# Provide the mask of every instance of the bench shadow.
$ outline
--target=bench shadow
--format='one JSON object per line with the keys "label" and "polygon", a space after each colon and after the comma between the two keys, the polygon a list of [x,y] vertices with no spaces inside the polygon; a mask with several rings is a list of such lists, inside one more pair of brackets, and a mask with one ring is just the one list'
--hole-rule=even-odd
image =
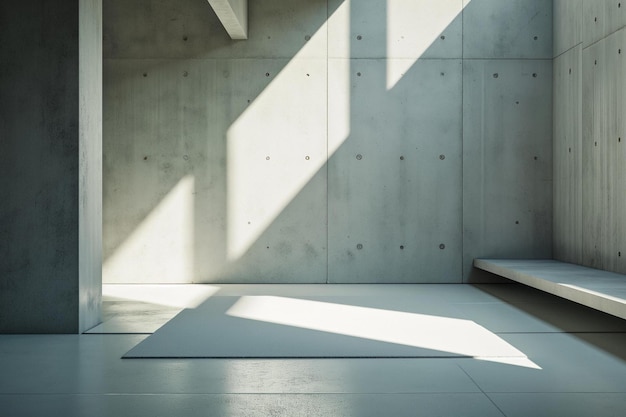
{"label": "bench shadow", "polygon": [[557,296],[508,280],[510,282],[497,285],[471,284],[472,286],[505,302],[524,312],[560,329],[567,333],[612,355],[626,361],[626,351],[624,347],[626,343],[626,320],[605,313]]}

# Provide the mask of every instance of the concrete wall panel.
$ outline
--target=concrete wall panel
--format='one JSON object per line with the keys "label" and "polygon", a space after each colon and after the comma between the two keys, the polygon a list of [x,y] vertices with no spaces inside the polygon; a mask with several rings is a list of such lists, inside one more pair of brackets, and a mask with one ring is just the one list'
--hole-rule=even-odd
{"label": "concrete wall panel", "polygon": [[608,37],[606,51],[607,75],[607,103],[606,107],[608,127],[607,131],[608,153],[610,202],[609,215],[612,231],[609,244],[609,270],[626,273],[626,125],[625,107],[626,89],[626,29],[621,29]]}
{"label": "concrete wall panel", "polygon": [[78,329],[78,128],[78,2],[52,1],[35,4],[0,2],[0,31],[2,35],[0,83],[0,188],[3,196],[0,200],[0,327],[0,333],[76,333]]}
{"label": "concrete wall panel", "polygon": [[538,0],[464,0],[466,4],[463,13],[463,58],[493,59],[510,58],[551,59],[553,55],[552,50],[552,1]]}
{"label": "concrete wall panel", "polygon": [[626,3],[621,0],[607,0],[607,11],[609,19],[608,22],[608,33],[611,34],[625,27],[626,25]]}
{"label": "concrete wall panel", "polygon": [[[105,60],[104,99],[104,187],[103,191],[104,229],[104,278],[106,282],[148,282],[159,280],[166,282],[191,282],[193,278],[193,262],[186,253],[193,253],[193,237],[188,229],[192,226],[180,219],[193,215],[193,184],[178,183],[189,175],[193,176],[195,166],[205,168],[203,174],[213,181],[214,190],[223,190],[225,186],[221,180],[225,166],[225,142],[217,133],[225,130],[225,123],[215,124],[218,117],[212,113],[217,106],[215,61]],[[203,144],[214,146],[209,154],[203,150]]]}
{"label": "concrete wall panel", "polygon": [[332,13],[329,19],[328,32],[329,57],[339,58],[462,58],[462,0],[442,0],[434,2],[429,0],[416,0],[412,1],[394,0],[383,2],[375,0],[330,0]]}
{"label": "concrete wall panel", "polygon": [[[226,133],[227,145],[227,186],[226,205],[228,222],[226,267],[221,271],[208,264],[200,265],[202,281],[209,281],[292,283],[322,283],[326,282],[327,246],[327,181],[326,170],[327,148],[327,64],[325,59],[295,59],[289,60],[231,60],[218,62],[218,74],[231,74],[226,82],[219,82],[218,97],[246,103],[252,93],[258,96],[239,114],[239,109],[231,109],[225,120],[232,121]],[[202,250],[202,244],[195,250]]]}
{"label": "concrete wall panel", "polygon": [[[512,216],[521,223],[505,241],[507,251],[543,255],[551,245],[551,222],[544,217],[551,200],[551,130],[544,132],[551,115],[551,69],[548,61],[530,61],[525,58],[552,58],[551,2],[529,0],[510,2],[478,0],[413,1],[251,1],[249,41],[230,42],[215,16],[192,1],[137,2],[108,1],[105,8],[105,173],[105,280],[112,282],[463,282],[463,232],[482,233],[489,240],[502,226],[498,216],[522,201]],[[474,69],[473,58],[521,58],[502,62],[502,74],[514,74],[500,90],[476,84],[464,98],[462,46],[465,50],[465,68]],[[462,202],[476,195],[490,204],[487,215],[497,219],[482,230],[470,215],[470,228],[463,228]],[[472,166],[469,175],[486,169],[488,190],[467,193],[462,184],[462,163]],[[494,148],[485,161],[471,152],[463,163],[463,123],[470,127],[469,147],[479,146],[486,130],[485,143]],[[485,256],[500,243],[478,246],[470,238],[471,256]],[[499,97],[512,92],[521,99],[517,108],[507,109]],[[511,124],[510,142],[503,141],[502,119]],[[493,161],[502,174],[480,164]],[[510,161],[519,153],[532,161]],[[485,112],[474,103],[491,106]]]}
{"label": "concrete wall panel", "polygon": [[583,39],[584,47],[587,47],[601,39],[607,35],[608,23],[607,4],[609,0],[583,0]]}
{"label": "concrete wall panel", "polygon": [[582,42],[583,30],[583,0],[554,0],[553,11],[553,16],[554,26],[553,30],[554,38],[554,57],[558,56],[574,47]]}
{"label": "concrete wall panel", "polygon": [[[345,117],[344,113],[331,107],[329,117],[331,149],[338,148],[329,161],[329,281],[334,283],[379,282],[460,282],[461,268],[461,60],[418,60],[393,91],[384,91],[385,60],[330,60],[329,102],[346,102],[342,92],[350,91],[349,132],[337,127],[343,124],[333,119]],[[349,64],[349,76],[345,76]]]}
{"label": "concrete wall panel", "polygon": [[582,264],[582,117],[582,46],[580,44],[554,59],[554,147],[554,257],[559,260],[578,264]]}
{"label": "concrete wall panel", "polygon": [[102,0],[87,0],[79,3],[79,131],[79,285],[79,331],[85,331],[99,324],[101,319],[102,261],[102,73]]}
{"label": "concrete wall panel", "polygon": [[[583,23],[584,41],[582,53],[582,107],[580,116],[571,110],[573,100],[563,79],[564,69],[570,65],[565,56],[557,64],[560,68],[555,78],[555,173],[557,177],[555,185],[555,225],[555,254],[560,258],[569,259],[575,246],[567,235],[566,230],[577,230],[572,214],[579,212],[576,206],[567,207],[567,200],[563,199],[570,191],[582,186],[582,200],[580,204],[582,236],[582,264],[589,266],[624,273],[626,268],[623,252],[625,246],[626,218],[626,203],[623,196],[626,188],[624,167],[626,161],[622,142],[624,134],[624,97],[626,93],[624,85],[624,61],[625,29],[618,29],[622,25],[624,11],[621,2],[584,0],[583,5]],[[565,140],[574,133],[570,129],[577,124],[582,119],[582,178],[572,175],[568,177],[562,157],[565,151]]]}
{"label": "concrete wall panel", "polygon": [[106,23],[103,40],[105,58],[153,59],[158,58],[290,58],[301,50],[301,57],[326,57],[326,33],[327,5],[325,0],[256,0],[248,2],[248,39],[244,41],[231,40],[218,18],[206,1],[190,0],[165,1],[143,0],[113,0],[104,2],[104,18]]}
{"label": "concrete wall panel", "polygon": [[551,98],[552,62],[548,60],[503,61],[473,60],[464,62],[463,122],[464,267],[465,280],[471,279],[472,260],[477,257],[551,258],[552,254],[552,102]]}
{"label": "concrete wall panel", "polygon": [[99,148],[101,47],[99,1],[50,1],[0,3],[0,34],[2,38],[0,82],[0,230],[0,333],[76,333],[98,323],[100,303],[100,231],[99,184],[101,180],[98,170]]}
{"label": "concrete wall panel", "polygon": [[264,282],[325,282],[326,212],[325,162],[326,158],[326,66],[324,60],[230,60],[107,60],[105,87],[105,187],[104,192],[105,258],[105,281],[112,282],[209,282],[230,280]]}
{"label": "concrete wall panel", "polygon": [[583,260],[586,265],[601,269],[608,267],[609,252],[608,243],[609,230],[608,207],[609,200],[608,167],[608,158],[609,145],[606,133],[607,126],[606,99],[606,75],[607,67],[605,42],[601,41],[583,50],[583,202]]}
{"label": "concrete wall panel", "polygon": [[620,0],[583,0],[583,21],[584,43],[586,47],[607,37],[622,28],[626,25],[626,3]]}
{"label": "concrete wall panel", "polygon": [[624,132],[624,97],[626,92],[624,85],[625,68],[624,61],[624,45],[626,45],[626,30],[622,29],[601,40],[584,50],[583,59],[585,70],[583,85],[583,140],[584,146],[583,165],[584,169],[583,190],[584,248],[583,258],[586,265],[623,273],[626,272],[626,263],[624,259],[626,220],[624,193],[626,186],[624,166],[626,161],[623,142]]}

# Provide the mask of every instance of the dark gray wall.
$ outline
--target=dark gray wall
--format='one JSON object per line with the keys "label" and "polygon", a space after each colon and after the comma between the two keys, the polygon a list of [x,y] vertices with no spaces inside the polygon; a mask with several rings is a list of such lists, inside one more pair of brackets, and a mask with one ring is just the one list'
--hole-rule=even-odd
{"label": "dark gray wall", "polygon": [[[0,2],[0,142],[0,294],[0,333],[75,333],[81,330],[79,324],[79,155],[79,9],[79,1],[47,1]],[[86,319],[84,327],[97,323],[99,299],[92,301],[91,319]]]}

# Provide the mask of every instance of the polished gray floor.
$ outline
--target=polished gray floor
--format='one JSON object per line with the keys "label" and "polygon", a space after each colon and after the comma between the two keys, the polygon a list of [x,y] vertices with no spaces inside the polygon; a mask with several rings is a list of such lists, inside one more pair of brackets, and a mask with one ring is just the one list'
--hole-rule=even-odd
{"label": "polished gray floor", "polygon": [[[179,286],[105,286],[105,323],[88,335],[0,335],[0,416],[300,416],[626,416],[626,322],[520,285],[492,285],[347,286],[204,286],[198,298],[199,287]],[[121,357],[184,308],[197,308],[207,297],[268,295],[292,298],[313,297],[355,297],[379,298],[378,308],[406,312],[418,305],[430,315],[470,321],[486,329],[523,353],[527,359],[505,358],[500,362],[492,358],[338,359],[121,359]]]}

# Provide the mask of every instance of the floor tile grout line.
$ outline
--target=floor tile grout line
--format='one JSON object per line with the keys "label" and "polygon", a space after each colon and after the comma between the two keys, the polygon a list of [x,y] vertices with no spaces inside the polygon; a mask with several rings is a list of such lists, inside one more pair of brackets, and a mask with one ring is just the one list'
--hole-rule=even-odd
{"label": "floor tile grout line", "polygon": [[266,396],[275,396],[279,395],[284,396],[290,395],[295,396],[368,396],[376,395],[383,396],[409,396],[422,395],[427,396],[470,395],[483,395],[485,392],[471,391],[429,392],[427,391],[422,392],[418,391],[386,392],[378,392],[364,391],[362,392],[214,392],[210,393],[194,392],[170,392],[148,393],[116,392],[94,392],[78,393],[74,392],[60,393],[27,392],[9,393],[0,393],[0,397],[5,396],[226,396],[239,396],[243,395]]}
{"label": "floor tile grout line", "polygon": [[457,365],[461,370],[476,386],[482,393],[504,417],[507,417],[503,410],[497,405],[494,401],[471,376],[461,365],[457,363]]}
{"label": "floor tile grout line", "polygon": [[[0,397],[7,396],[243,396],[247,395],[262,396],[338,396],[369,396],[373,395],[386,396],[409,396],[422,395],[426,396],[471,395],[483,395],[489,397],[490,394],[495,395],[607,395],[625,395],[626,391],[485,391],[481,390],[479,391],[455,391],[445,392],[441,391],[433,392],[425,391],[379,392],[366,391],[360,392],[208,392],[204,393],[200,392],[82,392],[62,392],[58,393],[52,392],[12,392],[0,393]],[[494,404],[498,409],[500,408]]]}
{"label": "floor tile grout line", "polygon": [[[493,334],[498,335],[522,335],[557,334],[577,335],[577,334],[612,335],[621,335],[626,334],[626,331],[562,331],[556,330],[554,331],[494,331]],[[151,335],[155,332],[89,332],[80,334],[82,335],[87,336],[119,335]]]}
{"label": "floor tile grout line", "polygon": [[491,391],[485,392],[486,395],[490,394],[503,395],[501,394],[520,395],[535,395],[539,394],[552,395],[565,395],[598,394],[612,394],[621,395],[626,394],[626,390],[622,391]]}
{"label": "floor tile grout line", "polygon": [[155,333],[153,332],[90,332],[86,333],[82,333],[81,335],[89,336],[106,335],[151,335]]}
{"label": "floor tile grout line", "polygon": [[527,334],[569,334],[573,335],[580,334],[597,334],[601,335],[622,334],[626,334],[626,331],[510,331],[512,332],[506,331],[492,332],[497,335],[514,334],[518,334],[522,335]]}

